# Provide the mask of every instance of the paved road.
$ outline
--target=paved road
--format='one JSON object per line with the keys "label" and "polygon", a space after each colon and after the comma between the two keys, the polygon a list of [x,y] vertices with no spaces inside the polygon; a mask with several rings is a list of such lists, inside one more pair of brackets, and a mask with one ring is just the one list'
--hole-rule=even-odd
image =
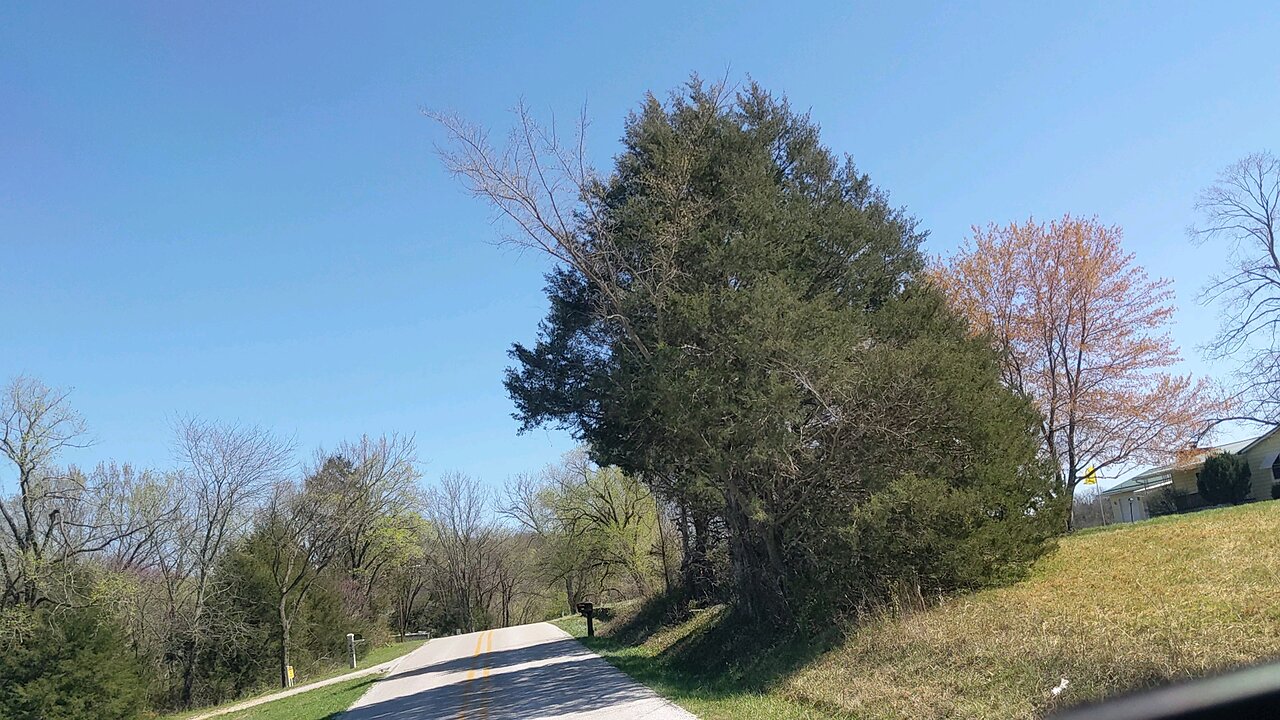
{"label": "paved road", "polygon": [[551,624],[540,623],[432,640],[402,659],[391,674],[380,680],[343,716],[343,720],[532,720],[537,719],[592,720],[695,720],[693,716],[638,684]]}

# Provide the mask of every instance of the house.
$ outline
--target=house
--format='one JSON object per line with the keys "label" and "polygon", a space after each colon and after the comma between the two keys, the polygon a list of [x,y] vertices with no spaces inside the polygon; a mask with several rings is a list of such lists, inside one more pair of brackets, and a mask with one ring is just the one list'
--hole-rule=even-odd
{"label": "house", "polygon": [[1113,522],[1131,522],[1162,514],[1161,507],[1172,503],[1177,512],[1191,511],[1209,506],[1198,493],[1196,475],[1206,456],[1220,452],[1240,453],[1246,457],[1251,470],[1252,490],[1249,500],[1268,500],[1273,498],[1272,486],[1280,482],[1280,426],[1268,433],[1252,438],[1215,447],[1199,449],[1186,454],[1173,463],[1146,470],[1101,493],[1103,506]]}

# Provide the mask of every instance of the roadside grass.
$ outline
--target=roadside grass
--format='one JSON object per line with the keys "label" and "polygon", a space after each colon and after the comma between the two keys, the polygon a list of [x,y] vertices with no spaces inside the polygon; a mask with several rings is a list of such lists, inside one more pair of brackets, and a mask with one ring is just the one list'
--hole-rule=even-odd
{"label": "roadside grass", "polygon": [[377,676],[367,676],[324,687],[234,713],[219,716],[219,720],[335,720],[377,680]]}
{"label": "roadside grass", "polygon": [[[632,608],[602,626],[603,637],[585,641],[612,663],[707,720],[749,716],[756,718],[1036,718],[1068,705],[1280,657],[1280,502],[1261,503],[1171,517],[1069,536],[1019,584],[956,597],[924,610],[883,614],[843,629],[843,637],[795,638],[752,646],[748,628],[736,628],[729,614],[719,607],[661,623]],[[556,623],[578,637],[586,633],[582,618],[566,618]],[[1066,678],[1068,685],[1059,696],[1049,692]]]}
{"label": "roadside grass", "polygon": [[[304,685],[329,679],[394,660],[413,651],[424,644],[427,640],[410,640],[372,648],[359,662],[359,666],[354,670],[344,665],[327,665],[305,674],[299,673],[294,681],[298,685]],[[211,712],[220,707],[237,704],[275,693],[281,690],[273,676],[273,681],[250,693],[217,706],[206,706],[174,714],[160,716],[157,720],[185,720]],[[307,692],[295,697],[307,696],[341,686],[342,684],[334,685]],[[248,717],[238,713],[216,716],[220,718],[235,718]],[[371,678],[361,678],[351,681],[376,679],[376,676]]]}

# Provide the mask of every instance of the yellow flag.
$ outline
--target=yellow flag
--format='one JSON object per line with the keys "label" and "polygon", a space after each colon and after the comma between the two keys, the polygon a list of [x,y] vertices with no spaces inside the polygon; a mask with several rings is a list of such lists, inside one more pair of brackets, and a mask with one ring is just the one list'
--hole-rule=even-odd
{"label": "yellow flag", "polygon": [[1083,484],[1090,485],[1096,485],[1097,482],[1096,471],[1093,466],[1089,466],[1086,471],[1083,481]]}

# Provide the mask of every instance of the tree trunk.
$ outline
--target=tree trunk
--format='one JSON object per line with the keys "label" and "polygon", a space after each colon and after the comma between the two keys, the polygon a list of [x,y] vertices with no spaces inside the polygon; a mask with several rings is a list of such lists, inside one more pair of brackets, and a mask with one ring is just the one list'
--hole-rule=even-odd
{"label": "tree trunk", "polygon": [[1071,533],[1075,527],[1074,516],[1074,509],[1075,505],[1074,492],[1075,488],[1078,483],[1078,479],[1074,469],[1070,469],[1064,478],[1066,488],[1065,495],[1069,502],[1068,512],[1066,514],[1066,532]]}
{"label": "tree trunk", "polygon": [[289,688],[289,677],[288,673],[289,659],[288,643],[289,639],[289,625],[285,600],[282,596],[278,607],[279,627],[279,663],[281,688]]}
{"label": "tree trunk", "polygon": [[688,555],[689,571],[689,585],[693,598],[704,601],[711,598],[714,577],[709,558],[710,530],[711,517],[703,510],[694,510],[692,514],[692,525],[693,531],[692,546]]}
{"label": "tree trunk", "polygon": [[689,512],[686,504],[682,500],[679,507],[679,530],[682,548],[680,574],[682,583],[686,592],[693,593],[694,589],[693,557],[691,537],[691,531],[689,523]]}
{"label": "tree trunk", "polygon": [[752,518],[738,500],[736,493],[730,491],[727,495],[725,518],[730,532],[730,553],[735,589],[739,608],[751,619],[759,622],[782,623],[790,622],[791,616],[783,588],[785,570],[775,528]]}
{"label": "tree trunk", "polygon": [[182,684],[180,704],[184,708],[191,707],[193,699],[197,644],[196,639],[193,635],[184,645]]}
{"label": "tree trunk", "polygon": [[672,581],[670,569],[669,554],[669,539],[664,529],[660,526],[659,530],[660,534],[661,548],[660,560],[662,564],[664,587],[664,592],[669,595],[672,589]]}

